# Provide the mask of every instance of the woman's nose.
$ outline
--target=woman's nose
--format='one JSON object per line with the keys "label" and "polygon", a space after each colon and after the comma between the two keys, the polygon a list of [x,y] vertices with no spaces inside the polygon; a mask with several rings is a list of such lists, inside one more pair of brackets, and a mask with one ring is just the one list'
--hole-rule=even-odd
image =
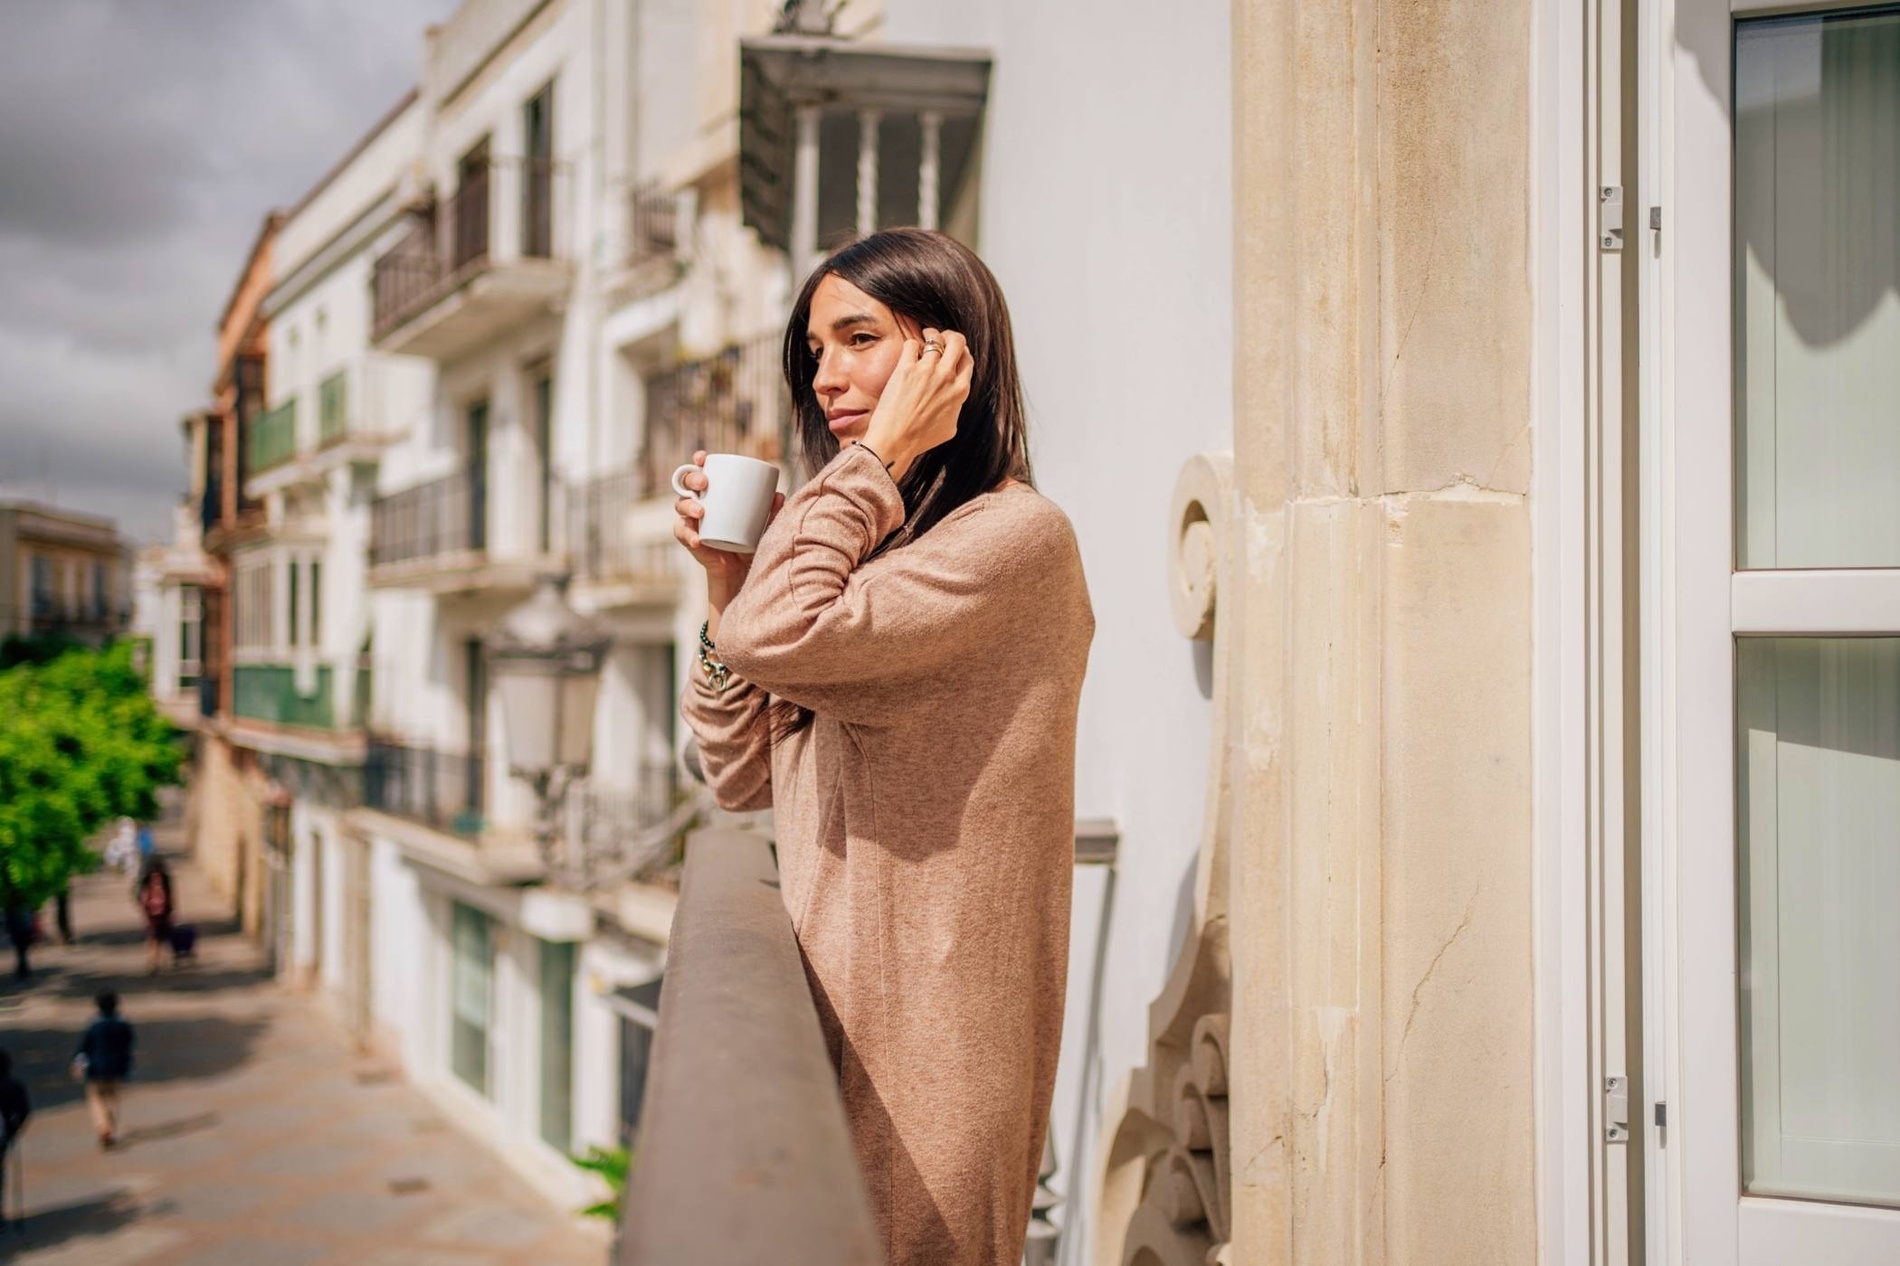
{"label": "woman's nose", "polygon": [[815,394],[822,396],[841,394],[848,386],[848,381],[838,366],[836,358],[828,354],[821,354],[814,377],[813,387]]}

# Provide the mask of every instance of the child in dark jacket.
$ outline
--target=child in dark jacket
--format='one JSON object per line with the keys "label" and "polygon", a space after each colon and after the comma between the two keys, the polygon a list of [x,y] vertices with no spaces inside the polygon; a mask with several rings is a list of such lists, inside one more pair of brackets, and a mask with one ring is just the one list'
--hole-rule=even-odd
{"label": "child in dark jacket", "polygon": [[120,1084],[131,1072],[135,1034],[132,1026],[118,1015],[119,999],[115,992],[103,992],[95,998],[99,1014],[82,1036],[74,1061],[75,1074],[83,1080],[101,1149],[109,1149],[116,1143]]}

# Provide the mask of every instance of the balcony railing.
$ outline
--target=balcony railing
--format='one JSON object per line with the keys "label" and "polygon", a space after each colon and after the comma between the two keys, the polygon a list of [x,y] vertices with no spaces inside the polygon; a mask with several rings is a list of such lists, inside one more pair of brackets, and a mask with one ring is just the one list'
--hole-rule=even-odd
{"label": "balcony railing", "polygon": [[[563,251],[558,218],[565,165],[543,158],[498,160],[473,168],[450,195],[417,217],[407,234],[375,262],[372,273],[372,338],[379,341],[493,265],[515,259],[552,260]],[[513,232],[503,236],[507,214],[496,214],[504,206],[512,209]]]}
{"label": "balcony railing", "polygon": [[570,853],[563,861],[579,863],[564,869],[586,875],[588,886],[606,886],[628,879],[664,882],[670,871],[676,880],[684,829],[697,817],[697,805],[682,787],[676,766],[668,762],[638,769],[630,783],[600,786],[592,780],[571,790],[568,799],[568,828],[558,847]]}
{"label": "balcony railing", "polygon": [[364,803],[370,808],[425,825],[432,829],[472,838],[483,829],[483,756],[479,753],[452,753],[372,737],[367,747],[364,770]]}
{"label": "balcony railing", "polygon": [[376,499],[372,511],[370,565],[383,566],[462,552],[480,552],[487,548],[487,479],[481,471],[462,469],[433,481]]}
{"label": "balcony railing", "polygon": [[[636,1156],[623,1204],[617,1266],[673,1266],[708,1261],[773,1262],[783,1266],[871,1266],[884,1258],[853,1150],[838,1086],[782,897],[768,839],[733,829],[695,832],[687,847],[684,877],[672,928]],[[716,1228],[716,1251],[709,1248],[709,1228]]]}
{"label": "balcony railing", "polygon": [[291,460],[297,453],[297,398],[293,396],[277,407],[256,418],[249,426],[246,437],[246,474],[253,477]]}
{"label": "balcony railing", "polygon": [[633,190],[630,196],[630,235],[628,261],[629,267],[640,267],[655,261],[671,261],[676,257],[678,246],[679,195],[659,185],[648,185]]}
{"label": "balcony railing", "polygon": [[629,521],[629,511],[646,494],[643,474],[631,470],[600,477],[569,489],[567,496],[569,513],[568,542],[571,563],[577,575],[593,580],[629,580],[666,584],[676,578],[675,561],[681,550],[670,537],[657,541],[636,538]]}
{"label": "balcony railing", "polygon": [[327,447],[341,441],[347,435],[349,419],[348,380],[347,370],[338,370],[320,383],[318,389],[318,417],[319,427],[318,442],[320,447]]}
{"label": "balcony railing", "polygon": [[240,718],[280,725],[324,729],[336,729],[333,696],[332,670],[327,666],[317,666],[314,676],[314,692],[306,695],[297,690],[296,669],[287,665],[239,664],[233,670],[233,714]]}
{"label": "balcony railing", "polygon": [[436,222],[431,214],[418,220],[394,247],[375,261],[372,276],[372,292],[374,337],[379,338],[432,301],[444,272],[436,250]]}
{"label": "balcony railing", "polygon": [[647,382],[645,442],[640,467],[642,497],[661,496],[668,487],[672,471],[697,450],[738,453],[779,463],[790,450],[790,399],[784,384],[779,336],[774,335],[729,348],[719,354],[662,372]]}

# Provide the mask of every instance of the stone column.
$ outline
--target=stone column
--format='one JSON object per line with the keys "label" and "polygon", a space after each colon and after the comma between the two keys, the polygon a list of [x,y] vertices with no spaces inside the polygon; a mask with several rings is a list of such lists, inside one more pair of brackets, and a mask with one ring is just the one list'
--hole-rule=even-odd
{"label": "stone column", "polygon": [[1231,675],[1241,713],[1226,754],[1238,772],[1231,880],[1232,1010],[1229,1066],[1234,1262],[1522,1265],[1536,1261],[1532,1095],[1529,435],[1532,340],[1528,249],[1530,25],[1526,0],[1429,0],[1423,5],[1250,0],[1234,3],[1237,268],[1235,472],[1244,618]]}

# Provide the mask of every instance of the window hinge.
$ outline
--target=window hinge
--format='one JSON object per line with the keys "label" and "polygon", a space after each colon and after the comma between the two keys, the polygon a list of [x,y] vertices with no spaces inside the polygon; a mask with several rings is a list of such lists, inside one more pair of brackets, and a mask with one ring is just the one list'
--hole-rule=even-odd
{"label": "window hinge", "polygon": [[1659,1128],[1667,1128],[1667,1103],[1659,1100],[1654,1106],[1653,1123]]}
{"label": "window hinge", "polygon": [[1628,1121],[1628,1080],[1622,1076],[1612,1076],[1605,1079],[1605,1141],[1615,1143],[1627,1142],[1629,1136]]}
{"label": "window hinge", "polygon": [[1599,238],[1601,247],[1606,250],[1621,250],[1623,243],[1623,190],[1621,186],[1608,185],[1600,187],[1600,207]]}
{"label": "window hinge", "polygon": [[1649,211],[1648,227],[1653,231],[1660,232],[1663,226],[1663,210],[1661,206],[1650,206]]}

